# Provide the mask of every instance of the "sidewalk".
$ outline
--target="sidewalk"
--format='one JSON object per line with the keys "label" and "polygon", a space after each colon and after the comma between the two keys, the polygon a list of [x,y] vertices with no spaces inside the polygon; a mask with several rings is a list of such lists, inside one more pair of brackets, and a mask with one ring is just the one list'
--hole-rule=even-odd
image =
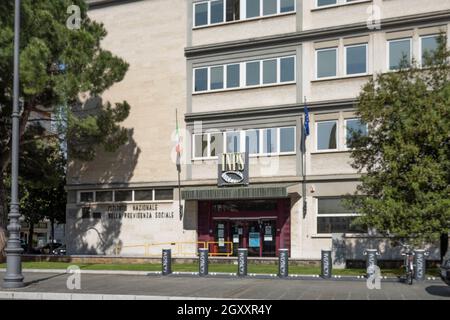
{"label": "sidewalk", "polygon": [[[63,270],[58,273],[30,272],[24,272],[25,280],[28,286],[18,290],[10,290],[0,289],[0,299],[131,299],[260,299],[319,300],[419,300],[450,299],[450,287],[438,280],[416,283],[412,286],[393,281],[382,281],[380,290],[368,290],[365,280],[351,280],[295,279],[286,280],[275,278],[268,279],[250,278],[241,278],[226,276],[214,276],[203,278],[197,276],[175,275],[165,277],[156,274],[142,275],[137,275],[86,273],[81,274],[81,290],[69,290],[66,283],[69,275]],[[0,286],[3,282],[4,272],[0,272]]]}

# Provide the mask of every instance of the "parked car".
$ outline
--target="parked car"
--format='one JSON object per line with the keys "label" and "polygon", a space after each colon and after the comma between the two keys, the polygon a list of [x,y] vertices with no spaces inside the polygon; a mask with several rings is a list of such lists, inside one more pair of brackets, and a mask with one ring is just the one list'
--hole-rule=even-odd
{"label": "parked car", "polygon": [[66,255],[66,245],[61,245],[61,246],[53,250],[52,253],[54,255]]}
{"label": "parked car", "polygon": [[40,248],[40,253],[43,254],[51,254],[53,251],[54,250],[62,246],[62,244],[60,243],[49,243]]}
{"label": "parked car", "polygon": [[444,282],[448,285],[450,286],[450,251],[449,249],[443,259],[443,261],[441,267],[441,277]]}

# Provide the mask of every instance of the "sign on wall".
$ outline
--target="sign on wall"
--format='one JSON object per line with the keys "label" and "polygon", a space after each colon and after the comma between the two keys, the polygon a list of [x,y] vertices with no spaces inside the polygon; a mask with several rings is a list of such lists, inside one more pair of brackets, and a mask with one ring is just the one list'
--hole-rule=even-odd
{"label": "sign on wall", "polygon": [[225,186],[244,185],[249,185],[249,159],[248,152],[243,153],[224,153],[219,155],[218,172],[218,186],[221,187]]}
{"label": "sign on wall", "polygon": [[159,220],[174,219],[175,216],[172,204],[166,204],[148,203],[146,204],[124,204],[104,205],[96,206],[95,210],[99,212],[103,219],[121,220],[125,219],[134,220],[146,219],[151,220]]}

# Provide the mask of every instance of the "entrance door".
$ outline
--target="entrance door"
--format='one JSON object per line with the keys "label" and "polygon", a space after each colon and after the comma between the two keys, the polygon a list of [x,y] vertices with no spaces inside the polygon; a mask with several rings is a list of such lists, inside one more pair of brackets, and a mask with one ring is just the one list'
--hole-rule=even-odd
{"label": "entrance door", "polygon": [[[247,248],[249,256],[258,257],[272,257],[276,256],[276,220],[269,220],[256,219],[252,220],[242,220],[216,221],[215,226],[215,242],[228,241],[233,242],[233,256],[237,256],[238,250],[240,248]],[[230,248],[227,246],[218,246],[218,252],[223,253]]]}

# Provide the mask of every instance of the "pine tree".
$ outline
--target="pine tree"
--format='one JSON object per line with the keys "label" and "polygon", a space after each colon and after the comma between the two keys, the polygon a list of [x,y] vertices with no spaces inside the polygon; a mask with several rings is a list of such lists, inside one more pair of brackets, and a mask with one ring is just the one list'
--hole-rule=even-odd
{"label": "pine tree", "polygon": [[[128,69],[128,64],[108,51],[101,48],[100,44],[107,34],[103,25],[89,19],[87,15],[87,6],[84,0],[50,0],[44,1],[22,0],[20,60],[20,88],[21,111],[20,126],[21,146],[28,142],[24,138],[32,121],[36,120],[33,114],[42,114],[42,110],[53,114],[62,109],[64,136],[67,140],[67,150],[72,158],[92,161],[99,147],[109,151],[114,151],[128,140],[128,131],[119,124],[128,117],[130,107],[126,101],[113,104],[104,101],[100,98],[103,92],[123,79]],[[14,1],[0,1],[0,179],[0,228],[5,226],[7,217],[5,180],[10,164],[11,129],[10,120],[12,105],[14,17]],[[71,29],[65,24],[70,17],[66,10],[72,5],[77,5],[80,9],[81,24],[79,29]],[[47,139],[49,133],[43,130],[29,139]]]}

